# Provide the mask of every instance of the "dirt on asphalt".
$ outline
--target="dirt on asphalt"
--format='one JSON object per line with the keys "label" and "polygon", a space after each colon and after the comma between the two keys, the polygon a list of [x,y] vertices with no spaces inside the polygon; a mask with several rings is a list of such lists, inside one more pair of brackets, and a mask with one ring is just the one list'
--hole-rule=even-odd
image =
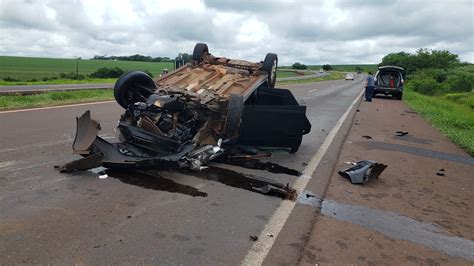
{"label": "dirt on asphalt", "polygon": [[[408,264],[472,264],[473,260],[470,254],[474,248],[474,159],[433,128],[417,114],[409,109],[404,102],[385,98],[376,98],[371,102],[361,102],[349,134],[344,144],[334,171],[325,198],[328,204],[323,203],[321,214],[317,217],[316,222],[301,260],[303,264]],[[372,180],[363,185],[355,185],[339,175],[336,171],[349,168],[348,162],[356,162],[361,160],[372,160],[389,165],[378,179]],[[409,132],[405,135],[397,136],[396,131]]]}

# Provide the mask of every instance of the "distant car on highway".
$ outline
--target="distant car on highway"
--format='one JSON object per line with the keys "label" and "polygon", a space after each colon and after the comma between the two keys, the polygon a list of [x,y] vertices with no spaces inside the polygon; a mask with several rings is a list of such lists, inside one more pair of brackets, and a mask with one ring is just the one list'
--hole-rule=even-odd
{"label": "distant car on highway", "polygon": [[351,73],[347,73],[345,79],[346,80],[354,80],[354,75]]}
{"label": "distant car on highway", "polygon": [[319,73],[324,73],[324,71],[325,70],[321,69],[320,68]]}
{"label": "distant car on highway", "polygon": [[404,79],[405,74],[404,72],[404,68],[396,66],[380,66],[374,77],[375,86],[374,87],[374,95],[379,94],[390,95],[398,100],[402,100]]}

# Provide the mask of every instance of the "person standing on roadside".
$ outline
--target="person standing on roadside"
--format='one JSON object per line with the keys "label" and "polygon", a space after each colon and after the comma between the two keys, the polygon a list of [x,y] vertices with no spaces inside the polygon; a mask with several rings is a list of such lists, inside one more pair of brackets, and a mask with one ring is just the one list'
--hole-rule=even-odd
{"label": "person standing on roadside", "polygon": [[374,78],[372,72],[369,71],[366,79],[365,94],[365,101],[370,102],[372,102],[372,99],[374,91]]}

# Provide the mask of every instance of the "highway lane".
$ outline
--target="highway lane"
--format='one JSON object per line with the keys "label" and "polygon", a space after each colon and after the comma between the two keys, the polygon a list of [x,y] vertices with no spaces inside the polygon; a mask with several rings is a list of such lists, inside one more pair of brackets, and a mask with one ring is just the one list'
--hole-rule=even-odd
{"label": "highway lane", "polygon": [[[115,83],[95,83],[93,84],[71,84],[49,85],[18,85],[4,86],[0,86],[0,95],[5,95],[19,93],[31,93],[53,91],[64,91],[75,90],[98,89],[112,89]],[[295,80],[301,79],[322,77],[330,74],[328,73],[315,73],[309,75],[281,78],[277,78],[278,81]]]}
{"label": "highway lane", "polygon": [[[32,111],[0,113],[0,260],[6,264],[21,263],[54,263],[58,264],[85,263],[91,264],[116,263],[237,264],[244,258],[253,244],[248,235],[259,235],[282,200],[238,188],[225,185],[225,179],[230,178],[231,172],[218,172],[212,181],[198,178],[192,175],[166,171],[155,177],[136,175],[126,175],[115,178],[99,179],[97,174],[89,171],[75,174],[62,174],[53,169],[54,165],[62,164],[78,157],[70,153],[75,130],[75,117],[90,109],[94,118],[100,121],[102,126],[101,136],[113,139],[114,127],[122,110],[116,103],[103,103]],[[271,161],[287,167],[302,171],[336,122],[359,93],[362,87],[362,76],[356,76],[356,81],[330,81],[308,84],[292,85],[291,88],[299,102],[308,106],[307,114],[312,124],[312,132],[305,136],[297,154],[289,154],[284,151],[276,151]],[[276,174],[261,170],[253,170],[232,166],[213,164],[220,167],[292,184],[299,177],[283,174]]]}

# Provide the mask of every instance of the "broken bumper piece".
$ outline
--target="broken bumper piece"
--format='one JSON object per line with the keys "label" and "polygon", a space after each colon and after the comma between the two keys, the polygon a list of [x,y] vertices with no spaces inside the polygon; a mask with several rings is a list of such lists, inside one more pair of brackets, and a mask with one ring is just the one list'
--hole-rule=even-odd
{"label": "broken bumper piece", "polygon": [[[191,144],[182,145],[178,151],[157,151],[153,153],[147,153],[135,145],[127,142],[110,143],[97,135],[101,128],[99,123],[91,118],[90,111],[86,111],[82,116],[77,118],[77,131],[73,146],[74,153],[85,157],[71,162],[57,168],[62,172],[71,172],[85,170],[101,166],[109,168],[125,168],[129,169],[188,168],[195,170],[201,170],[206,163],[222,153],[223,149],[220,147],[221,141],[217,146],[209,145],[197,148]],[[136,130],[131,127],[131,131]]]}
{"label": "broken bumper piece", "polygon": [[365,161],[360,161],[356,163],[353,167],[338,172],[340,175],[350,179],[352,184],[362,184],[367,182],[371,179],[377,178],[383,172],[387,165],[381,164],[371,160],[363,160]]}

